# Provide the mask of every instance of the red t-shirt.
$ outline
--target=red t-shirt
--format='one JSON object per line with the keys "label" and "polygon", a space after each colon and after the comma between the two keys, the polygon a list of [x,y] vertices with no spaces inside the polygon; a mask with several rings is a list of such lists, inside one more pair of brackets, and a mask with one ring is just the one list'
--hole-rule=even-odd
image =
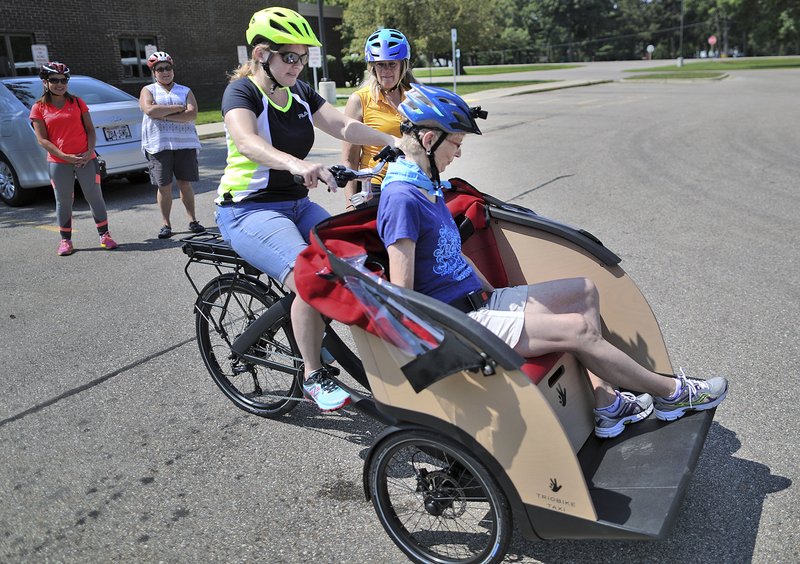
{"label": "red t-shirt", "polygon": [[[74,155],[83,153],[88,150],[88,138],[82,120],[82,115],[89,111],[84,101],[75,96],[72,100],[67,100],[62,108],[58,108],[54,105],[41,102],[34,103],[30,113],[30,120],[38,119],[44,122],[49,140],[64,153]],[[51,162],[66,163],[63,159],[54,156],[48,152],[47,160]]]}

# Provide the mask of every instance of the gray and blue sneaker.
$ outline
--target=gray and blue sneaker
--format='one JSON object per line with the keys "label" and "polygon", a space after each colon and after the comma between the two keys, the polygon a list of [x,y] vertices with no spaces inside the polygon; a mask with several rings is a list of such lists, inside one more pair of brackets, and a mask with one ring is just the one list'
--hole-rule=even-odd
{"label": "gray and blue sneaker", "polygon": [[341,408],[351,402],[350,394],[344,390],[328,377],[324,367],[311,373],[303,382],[303,390],[305,395],[311,399],[313,399],[322,411],[333,411]]}
{"label": "gray and blue sneaker", "polygon": [[655,414],[658,419],[664,421],[673,421],[679,419],[688,411],[699,411],[711,409],[720,404],[726,396],[728,389],[728,381],[723,377],[716,377],[706,380],[687,377],[681,367],[680,373],[676,374],[681,386],[675,398],[654,397]]}
{"label": "gray and blue sneaker", "polygon": [[594,409],[595,425],[594,434],[600,438],[613,438],[622,433],[626,424],[635,423],[647,418],[653,410],[653,398],[648,394],[643,394],[636,396],[628,392],[616,392],[620,400],[620,404],[616,410],[612,412],[606,408]]}

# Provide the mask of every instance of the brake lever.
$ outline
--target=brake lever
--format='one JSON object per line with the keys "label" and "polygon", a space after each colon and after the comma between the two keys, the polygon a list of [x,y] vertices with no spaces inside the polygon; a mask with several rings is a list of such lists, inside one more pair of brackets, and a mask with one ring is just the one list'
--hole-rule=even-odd
{"label": "brake lever", "polygon": [[[378,161],[372,169],[354,170],[348,168],[343,165],[333,165],[328,169],[333,176],[336,184],[339,188],[345,187],[348,182],[355,180],[364,181],[376,176],[388,162],[393,162],[405,154],[398,148],[386,145],[378,154],[374,156],[372,160]],[[356,207],[370,200],[372,196],[371,192],[368,187],[369,183],[364,182],[365,185],[359,193],[352,195],[350,201]],[[303,176],[294,174],[293,181],[301,186],[305,186],[305,180]],[[328,192],[337,191],[329,185]]]}
{"label": "brake lever", "polygon": [[404,155],[403,151],[397,147],[393,147],[390,145],[385,145],[379,153],[372,157],[372,160],[377,161],[381,161],[382,163],[395,162],[399,157]]}
{"label": "brake lever", "polygon": [[345,187],[348,182],[354,178],[351,171],[346,167],[342,165],[334,165],[328,168],[333,175],[336,182],[337,186],[341,188]]}
{"label": "brake lever", "polygon": [[[304,177],[300,175],[294,174],[293,177],[293,181],[297,184],[301,186],[305,186],[305,181]],[[336,180],[337,186],[342,187],[346,184],[346,180],[344,183],[339,183],[338,177],[334,173],[334,177]],[[336,189],[334,189],[329,185],[326,184],[328,192],[336,192]]]}

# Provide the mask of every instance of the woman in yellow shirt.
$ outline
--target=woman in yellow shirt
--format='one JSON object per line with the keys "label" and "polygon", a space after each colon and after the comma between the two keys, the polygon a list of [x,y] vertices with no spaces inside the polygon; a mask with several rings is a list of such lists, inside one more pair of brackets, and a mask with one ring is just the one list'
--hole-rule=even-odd
{"label": "woman in yellow shirt", "polygon": [[[415,81],[410,68],[410,45],[405,36],[396,29],[382,28],[371,34],[365,43],[365,57],[368,69],[367,77],[359,89],[352,93],[345,107],[345,115],[362,122],[372,128],[400,138],[401,115],[397,112],[397,107],[405,98],[405,93]],[[343,142],[342,158],[345,165],[351,168],[371,168],[376,164],[372,159],[383,147],[355,145]],[[346,210],[354,209],[349,198],[362,189],[357,182],[352,182],[345,188]],[[371,189],[373,196],[380,192],[380,186],[384,172],[372,179]],[[377,199],[373,199],[373,204],[377,206]]]}

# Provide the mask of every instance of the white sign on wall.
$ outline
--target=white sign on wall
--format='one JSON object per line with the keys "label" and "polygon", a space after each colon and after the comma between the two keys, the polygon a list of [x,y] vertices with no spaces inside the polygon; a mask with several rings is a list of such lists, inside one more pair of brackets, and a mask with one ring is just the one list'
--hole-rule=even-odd
{"label": "white sign on wall", "polygon": [[40,67],[48,62],[49,62],[49,58],[48,49],[46,45],[38,44],[33,44],[31,48],[33,60],[36,67]]}
{"label": "white sign on wall", "polygon": [[314,46],[310,46],[308,51],[309,57],[308,65],[313,68],[321,68],[322,66],[321,48]]}
{"label": "white sign on wall", "polygon": [[248,61],[249,58],[248,55],[247,45],[238,45],[237,48],[238,64],[242,64]]}

